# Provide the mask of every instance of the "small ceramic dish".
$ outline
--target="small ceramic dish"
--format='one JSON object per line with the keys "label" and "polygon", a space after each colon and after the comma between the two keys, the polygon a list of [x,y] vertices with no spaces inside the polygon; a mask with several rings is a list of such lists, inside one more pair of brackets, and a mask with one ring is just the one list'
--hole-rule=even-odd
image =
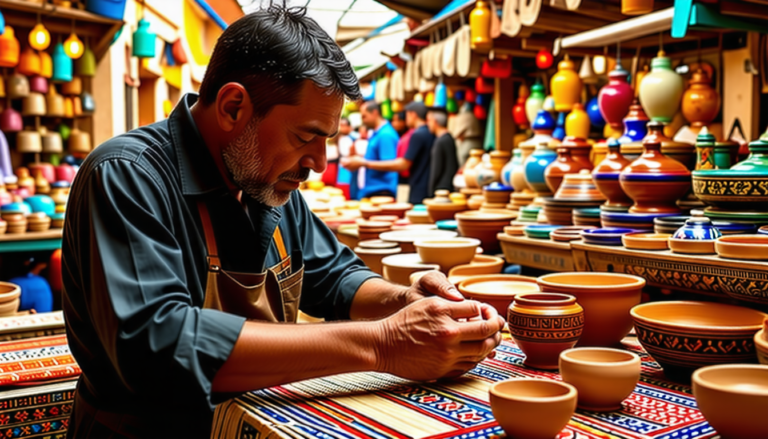
{"label": "small ceramic dish", "polygon": [[668,234],[646,233],[640,232],[642,233],[630,233],[622,236],[622,242],[624,246],[629,249],[644,250],[664,250],[668,249],[668,239],[672,236]]}
{"label": "small ceramic dish", "polygon": [[622,245],[622,235],[635,232],[638,230],[623,228],[600,228],[598,229],[589,229],[581,231],[580,233],[585,243],[600,245],[614,245],[618,246]]}
{"label": "small ceramic dish", "polygon": [[723,438],[756,439],[768,438],[768,423],[765,418],[768,411],[768,365],[728,364],[700,368],[692,374],[692,389],[699,409],[706,420]]}
{"label": "small ceramic dish", "polygon": [[524,236],[525,234],[524,229],[528,226],[526,225],[518,225],[520,224],[516,225],[506,226],[504,229],[504,233],[508,235],[509,236]]}
{"label": "small ceramic dish", "polygon": [[374,240],[366,240],[358,242],[358,247],[365,249],[387,249],[399,247],[399,245],[395,242],[384,241],[379,239]]}
{"label": "small ceramic dish", "polygon": [[768,365],[768,319],[766,319],[764,323],[764,328],[758,331],[753,338],[755,345],[757,351],[758,361],[762,364]]}
{"label": "small ceramic dish", "polygon": [[494,307],[498,311],[500,316],[506,316],[509,306],[517,294],[538,292],[539,288],[535,277],[531,277],[514,275],[497,274],[495,275],[482,275],[469,277],[458,284],[459,291],[467,298],[488,304]]}
{"label": "small ceramic dish", "polygon": [[458,228],[458,223],[456,220],[450,219],[446,219],[448,220],[440,220],[436,222],[436,225],[439,230],[456,231]]}
{"label": "small ceramic dish", "polygon": [[768,235],[728,235],[718,238],[715,242],[715,250],[720,257],[749,260],[768,260]]}
{"label": "small ceramic dish", "polygon": [[715,254],[715,240],[701,240],[677,239],[670,237],[668,240],[668,246],[674,253],[687,254]]}
{"label": "small ceramic dish", "polygon": [[447,273],[450,269],[458,265],[468,264],[473,260],[480,242],[478,239],[470,238],[452,238],[448,239],[430,239],[415,241],[414,244],[423,263],[436,264],[440,265],[442,271]]}
{"label": "small ceramic dish", "polygon": [[550,439],[558,436],[574,414],[577,403],[577,389],[569,384],[552,380],[533,378],[517,378],[494,383],[489,389],[491,409],[496,420],[510,438],[543,439]]}
{"label": "small ceramic dish", "polygon": [[559,359],[559,368],[563,381],[573,385],[578,391],[578,407],[585,410],[602,412],[620,410],[622,401],[630,395],[635,388],[640,376],[641,362],[637,354],[623,350],[608,348],[585,347],[566,350],[561,353]]}
{"label": "small ceramic dish", "polygon": [[581,231],[594,229],[597,227],[591,226],[565,226],[567,227],[562,227],[555,230],[550,233],[550,237],[553,241],[566,242],[581,239]]}
{"label": "small ceramic dish", "polygon": [[527,237],[531,238],[540,239],[549,239],[551,232],[559,229],[563,227],[559,225],[529,225],[524,228],[524,233]]}

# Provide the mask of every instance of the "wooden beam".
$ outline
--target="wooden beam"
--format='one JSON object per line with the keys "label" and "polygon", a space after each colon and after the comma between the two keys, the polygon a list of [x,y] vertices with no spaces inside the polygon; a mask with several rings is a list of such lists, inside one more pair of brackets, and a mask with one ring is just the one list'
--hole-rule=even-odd
{"label": "wooden beam", "polygon": [[513,138],[517,131],[517,126],[514,122],[512,115],[512,108],[515,104],[515,82],[510,78],[504,79],[495,79],[494,95],[495,105],[494,124],[495,122],[495,139],[496,149],[502,151],[511,151],[513,147]]}
{"label": "wooden beam", "polygon": [[746,18],[768,20],[768,5],[758,4],[747,4],[739,2],[728,1],[724,1],[719,4],[721,14]]}

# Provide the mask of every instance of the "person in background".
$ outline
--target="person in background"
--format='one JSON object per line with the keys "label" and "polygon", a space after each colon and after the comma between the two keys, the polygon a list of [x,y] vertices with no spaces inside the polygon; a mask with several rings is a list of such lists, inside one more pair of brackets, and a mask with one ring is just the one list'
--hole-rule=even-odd
{"label": "person in background", "polygon": [[465,106],[454,118],[452,125],[451,133],[457,144],[457,159],[460,166],[463,166],[468,158],[471,149],[482,149],[482,131],[479,122],[472,112],[471,107]]}
{"label": "person in background", "polygon": [[[388,120],[382,117],[379,104],[373,101],[369,101],[364,103],[361,109],[362,123],[370,129],[367,147],[364,156],[366,163],[395,160],[397,156],[397,145],[399,136]],[[396,197],[398,177],[397,172],[366,167],[364,174],[364,185],[358,192],[359,199],[374,196],[389,196]]]}
{"label": "person in background", "polygon": [[430,131],[435,135],[436,139],[431,151],[429,187],[429,193],[431,197],[436,190],[447,189],[445,190],[454,191],[453,182],[453,177],[457,173],[459,168],[456,151],[456,145],[453,136],[448,132],[447,125],[448,118],[446,113],[441,110],[430,110],[427,115],[427,125]]}
{"label": "person in background", "polygon": [[[405,112],[398,112],[393,114],[393,117],[391,123],[400,136],[397,147],[397,159],[403,158],[407,151],[409,142],[414,130],[414,129],[407,124]],[[398,176],[398,181],[397,202],[406,202],[409,198],[409,177],[410,173],[409,169],[399,171]]]}
{"label": "person in background", "polygon": [[409,129],[406,122],[405,117],[405,112],[394,112],[392,118],[391,123],[393,127],[398,134],[401,138]]}
{"label": "person in background", "polygon": [[371,169],[401,172],[405,170],[409,170],[409,191],[408,202],[412,204],[421,204],[424,199],[429,197],[430,154],[435,138],[426,125],[427,107],[421,102],[414,101],[405,106],[405,117],[407,126],[411,128],[412,133],[410,137],[405,155],[390,161],[369,162],[359,157],[351,157],[340,162],[342,166],[353,170],[363,166]]}
{"label": "person in background", "polygon": [[[339,159],[340,160],[350,156],[353,148],[354,141],[351,135],[352,129],[349,119],[345,118],[341,118],[339,124],[339,132],[336,138],[336,142],[338,147]],[[337,175],[337,181],[336,186],[342,190],[347,199],[351,199],[350,188],[351,181],[353,177],[353,173],[347,169],[339,165]]]}

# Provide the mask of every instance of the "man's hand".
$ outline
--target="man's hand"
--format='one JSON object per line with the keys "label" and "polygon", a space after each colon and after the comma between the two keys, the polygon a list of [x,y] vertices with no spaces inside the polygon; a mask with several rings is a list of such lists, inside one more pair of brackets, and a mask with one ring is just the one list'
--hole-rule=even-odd
{"label": "man's hand", "polygon": [[460,376],[473,368],[490,354],[501,342],[501,332],[504,322],[493,307],[474,301],[451,302],[436,297],[417,301],[393,315],[381,321],[378,328],[379,333],[376,349],[376,370],[393,374],[407,379],[426,380]]}
{"label": "man's hand", "polygon": [[366,162],[364,158],[360,156],[354,156],[342,158],[341,157],[340,162],[341,166],[353,172],[357,170],[361,167],[365,166]]}
{"label": "man's hand", "polygon": [[454,285],[449,282],[444,274],[438,271],[432,271],[424,275],[420,278],[409,288],[405,291],[406,299],[406,303],[410,304],[415,301],[432,296],[438,296],[450,301],[463,301],[464,298]]}

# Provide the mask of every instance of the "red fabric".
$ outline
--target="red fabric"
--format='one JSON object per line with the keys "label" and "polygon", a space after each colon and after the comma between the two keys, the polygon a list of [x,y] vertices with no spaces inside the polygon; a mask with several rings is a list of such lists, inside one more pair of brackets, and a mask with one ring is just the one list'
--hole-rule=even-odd
{"label": "red fabric", "polygon": [[[403,157],[406,155],[409,143],[412,135],[415,129],[409,129],[406,133],[402,135],[398,142],[397,149],[397,158]],[[410,172],[407,168],[406,170],[400,172],[400,175],[405,178],[409,177]]]}
{"label": "red fabric", "polygon": [[325,185],[330,186],[336,186],[337,182],[338,172],[338,163],[334,162],[329,162],[325,171],[322,175],[322,180]]}

